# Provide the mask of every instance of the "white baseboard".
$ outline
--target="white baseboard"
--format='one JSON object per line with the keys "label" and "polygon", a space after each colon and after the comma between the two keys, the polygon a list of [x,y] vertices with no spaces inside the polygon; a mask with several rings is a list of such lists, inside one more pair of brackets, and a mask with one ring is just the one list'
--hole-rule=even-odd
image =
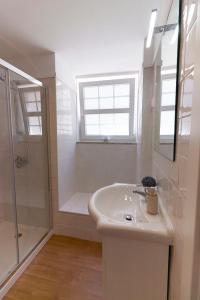
{"label": "white baseboard", "polygon": [[54,234],[60,235],[77,238],[91,241],[100,242],[101,242],[101,237],[96,230],[89,229],[83,228],[83,229],[71,226],[67,226],[62,224],[56,224],[54,227]]}
{"label": "white baseboard", "polygon": [[0,290],[0,300],[6,295],[9,290],[23,273],[43,247],[51,237],[53,235],[53,231],[50,231],[47,235],[35,249],[27,258],[22,264],[10,278]]}

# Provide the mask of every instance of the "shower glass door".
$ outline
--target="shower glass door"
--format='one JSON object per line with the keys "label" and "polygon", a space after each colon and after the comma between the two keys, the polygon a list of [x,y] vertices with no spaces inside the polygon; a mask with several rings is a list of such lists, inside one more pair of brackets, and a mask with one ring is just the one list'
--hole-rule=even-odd
{"label": "shower glass door", "polygon": [[0,135],[0,285],[16,267],[18,263],[17,239],[16,224],[15,204],[14,183],[13,160],[12,151],[12,146],[10,124],[9,119],[10,121],[9,97],[8,92],[8,83],[7,72],[4,68],[0,67]]}
{"label": "shower glass door", "polygon": [[48,166],[47,134],[46,117],[46,109],[45,105],[44,88],[36,83],[29,80],[9,70],[10,88],[11,122],[12,126],[12,135],[14,158],[15,190],[16,198],[18,233],[19,261],[20,263],[48,232],[50,227],[49,209]]}

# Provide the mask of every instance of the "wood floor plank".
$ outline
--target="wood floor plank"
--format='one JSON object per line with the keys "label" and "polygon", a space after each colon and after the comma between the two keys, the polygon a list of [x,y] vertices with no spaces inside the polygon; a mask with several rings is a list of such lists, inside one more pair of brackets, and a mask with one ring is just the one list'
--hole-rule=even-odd
{"label": "wood floor plank", "polygon": [[93,242],[55,235],[47,243],[27,269],[4,298],[4,300],[102,300],[102,253],[101,244]]}

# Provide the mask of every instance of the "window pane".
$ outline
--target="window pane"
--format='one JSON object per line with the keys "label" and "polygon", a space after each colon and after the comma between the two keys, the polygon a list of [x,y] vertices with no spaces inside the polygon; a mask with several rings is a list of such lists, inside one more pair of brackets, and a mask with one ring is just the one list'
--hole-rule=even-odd
{"label": "window pane", "polygon": [[98,98],[94,99],[85,99],[84,104],[84,109],[87,110],[98,109]]}
{"label": "window pane", "polygon": [[114,122],[114,114],[100,114],[100,123],[101,127],[103,125],[112,125]]}
{"label": "window pane", "polygon": [[41,102],[37,102],[38,113],[39,112],[41,112]]}
{"label": "window pane", "polygon": [[114,129],[115,131],[114,124],[114,114],[101,114],[100,117],[100,134],[104,136],[114,135],[115,134]]}
{"label": "window pane", "polygon": [[98,125],[99,123],[99,114],[88,114],[86,115],[85,116],[85,124],[88,125]]}
{"label": "window pane", "polygon": [[110,136],[128,136],[129,134],[129,114],[127,113],[118,113],[114,114],[102,114],[86,115],[85,118],[85,127],[86,135],[91,135]]}
{"label": "window pane", "polygon": [[129,98],[130,97],[115,97],[115,106],[113,107],[118,108],[129,108],[130,103]]}
{"label": "window pane", "polygon": [[191,116],[189,116],[185,118],[182,118],[181,125],[181,134],[182,136],[186,136],[190,135],[191,131]]}
{"label": "window pane", "polygon": [[116,129],[116,135],[129,135],[129,114],[127,113],[117,113],[119,114],[115,114],[115,122],[116,126],[115,131]]}
{"label": "window pane", "polygon": [[100,109],[113,109],[114,107],[114,99],[112,98],[101,98],[99,99],[100,103]]}
{"label": "window pane", "polygon": [[33,116],[29,117],[28,116],[29,125],[38,125],[36,126],[40,125],[41,119],[41,117]]}
{"label": "window pane", "polygon": [[29,134],[32,135],[42,135],[42,127],[40,126],[30,126],[29,129]]}
{"label": "window pane", "polygon": [[24,92],[25,103],[26,102],[32,102],[36,101],[36,95],[34,91],[29,91],[31,92]]}
{"label": "window pane", "polygon": [[175,94],[173,93],[168,93],[166,94],[162,94],[162,98],[161,105],[164,106],[171,106],[173,105],[174,107],[175,103]]}
{"label": "window pane", "polygon": [[41,101],[41,96],[40,91],[36,91],[35,93],[37,102],[38,101]]}
{"label": "window pane", "polygon": [[85,129],[86,135],[94,135],[99,136],[100,134],[99,130],[99,126],[95,125],[87,125]]}
{"label": "window pane", "polygon": [[130,92],[130,85],[128,84],[118,84],[114,86],[115,94],[115,96],[129,96]]}
{"label": "window pane", "polygon": [[173,111],[161,111],[160,129],[160,135],[174,135],[175,123],[175,112]]}
{"label": "window pane", "polygon": [[99,89],[99,95],[100,99],[102,97],[112,97],[113,95],[113,85],[106,85],[104,86],[100,86]]}
{"label": "window pane", "polygon": [[84,90],[84,98],[98,98],[98,87],[96,86],[92,87],[85,87]]}
{"label": "window pane", "polygon": [[37,102],[29,102],[31,103],[26,103],[26,108],[27,112],[37,112],[38,110],[36,103]]}
{"label": "window pane", "polygon": [[170,79],[166,80],[162,80],[162,93],[175,93],[176,89],[176,79]]}
{"label": "window pane", "polygon": [[104,136],[120,136],[120,135],[124,136],[129,135],[129,114],[127,113],[117,113],[115,114],[101,114],[100,117],[100,134]]}

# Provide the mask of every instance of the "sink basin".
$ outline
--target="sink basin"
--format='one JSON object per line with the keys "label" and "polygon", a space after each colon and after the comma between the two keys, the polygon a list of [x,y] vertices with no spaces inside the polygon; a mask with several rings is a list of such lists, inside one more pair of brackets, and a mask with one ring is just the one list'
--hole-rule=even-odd
{"label": "sink basin", "polygon": [[[148,222],[143,211],[143,206],[145,205],[145,201],[144,197],[138,194],[133,194],[133,185],[122,185],[117,184],[104,188],[100,190],[94,195],[92,200],[91,200],[89,208],[92,213],[96,214],[96,217],[101,216],[108,219],[112,222],[129,223]],[[128,219],[130,215],[130,220]]]}
{"label": "sink basin", "polygon": [[129,236],[141,239],[156,240],[169,244],[170,242],[170,235],[161,213],[155,216],[153,215],[149,215],[146,211],[146,203],[145,198],[141,195],[133,193],[135,185],[133,184],[114,184],[100,189],[94,193],[89,203],[89,211],[91,215],[96,222],[98,232],[120,236]]}

